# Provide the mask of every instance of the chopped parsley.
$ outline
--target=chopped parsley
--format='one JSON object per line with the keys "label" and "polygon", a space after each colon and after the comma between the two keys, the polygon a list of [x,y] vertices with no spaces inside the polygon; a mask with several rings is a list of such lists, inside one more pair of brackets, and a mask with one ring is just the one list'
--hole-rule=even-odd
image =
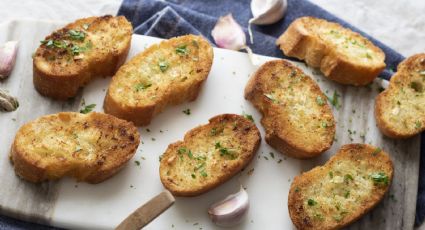
{"label": "chopped parsley", "polygon": [[338,109],[342,106],[341,105],[338,98],[341,96],[335,91],[334,92],[332,98],[328,96],[327,96],[330,103],[337,109]]}
{"label": "chopped parsley", "polygon": [[91,105],[86,105],[82,110],[81,108],[80,113],[85,114],[86,114],[92,111],[96,106],[96,104],[89,104]]}
{"label": "chopped parsley", "polygon": [[374,173],[370,175],[371,179],[375,182],[373,183],[383,185],[387,185],[389,184],[389,180],[388,176],[384,173],[382,172],[378,172],[380,173]]}
{"label": "chopped parsley", "polygon": [[350,194],[350,192],[348,189],[346,192],[345,190],[344,197],[347,198],[348,198]]}
{"label": "chopped parsley", "polygon": [[247,114],[244,112],[243,111],[243,116],[249,120],[253,122],[254,122],[253,116],[249,114]]}
{"label": "chopped parsley", "polygon": [[367,52],[365,56],[367,57],[365,58],[372,59],[372,56],[368,53]]}
{"label": "chopped parsley", "polygon": [[290,74],[290,77],[295,77],[296,75],[296,71],[294,70],[292,70]]}
{"label": "chopped parsley", "polygon": [[417,129],[421,128],[421,124],[422,125],[420,121],[416,121],[415,124],[415,128]]}
{"label": "chopped parsley", "polygon": [[186,109],[182,111],[184,114],[189,115],[191,114],[191,110],[190,109]]}
{"label": "chopped parsley", "polygon": [[85,37],[85,33],[81,31],[73,30],[69,30],[68,33],[70,37],[72,40],[76,40],[83,41]]}
{"label": "chopped parsley", "polygon": [[204,171],[202,171],[200,172],[201,176],[206,177],[209,175]]}
{"label": "chopped parsley", "polygon": [[325,102],[321,96],[317,96],[316,101],[318,105],[322,106],[326,103]]}
{"label": "chopped parsley", "polygon": [[273,152],[269,152],[270,156],[274,159],[275,157]]}
{"label": "chopped parsley", "polygon": [[379,147],[375,149],[372,153],[373,156],[375,156],[382,151],[381,148],[380,149]]}
{"label": "chopped parsley", "polygon": [[229,156],[231,160],[236,159],[236,157],[232,152],[232,151],[227,148],[223,147],[220,142],[216,142],[215,145],[215,149],[218,149],[220,153],[220,156]]}
{"label": "chopped parsley", "polygon": [[137,161],[134,161],[137,166],[140,166],[140,162],[136,160]]}
{"label": "chopped parsley", "polygon": [[183,44],[184,45],[179,45],[175,50],[177,54],[183,56],[188,54],[189,52],[187,48],[187,45]]}
{"label": "chopped parsley", "polygon": [[159,69],[162,71],[160,72],[164,72],[168,69],[169,65],[166,61],[161,61],[158,63]]}
{"label": "chopped parsley", "polygon": [[217,134],[217,128],[215,127],[211,129],[210,134],[212,136],[218,135]]}
{"label": "chopped parsley", "polygon": [[332,171],[331,170],[328,174],[331,179],[334,177],[332,176],[334,176]]}
{"label": "chopped parsley", "polygon": [[192,172],[191,176],[194,180],[196,177],[197,176],[193,173]]}
{"label": "chopped parsley", "polygon": [[310,198],[310,200],[309,198],[307,202],[309,206],[315,206],[317,203],[315,200]]}
{"label": "chopped parsley", "polygon": [[134,88],[137,92],[144,90],[152,86],[152,84],[150,83],[147,84],[143,83],[139,83],[135,85]]}
{"label": "chopped parsley", "polygon": [[344,177],[344,180],[347,184],[349,181],[353,181],[354,180],[352,176],[350,174],[346,174]]}

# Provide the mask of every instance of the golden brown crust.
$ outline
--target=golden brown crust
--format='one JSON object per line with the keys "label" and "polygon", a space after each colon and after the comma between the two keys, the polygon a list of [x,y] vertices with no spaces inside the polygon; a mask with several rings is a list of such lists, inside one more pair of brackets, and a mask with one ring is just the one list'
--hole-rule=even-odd
{"label": "golden brown crust", "polygon": [[385,55],[381,49],[359,34],[343,27],[339,24],[312,17],[301,17],[293,22],[283,34],[279,38],[276,43],[284,53],[285,55],[303,60],[310,66],[319,68],[325,76],[333,80],[342,84],[357,85],[366,85],[373,81],[385,67],[384,59]]}
{"label": "golden brown crust", "polygon": [[163,184],[170,192],[177,196],[196,196],[206,192],[218,186],[228,180],[245,167],[252,159],[258,149],[261,139],[260,134],[254,123],[239,115],[231,114],[224,114],[213,117],[209,120],[209,124],[199,126],[186,133],[183,141],[179,141],[169,145],[160,162],[160,177]]}
{"label": "golden brown crust", "polygon": [[10,157],[15,169],[16,174],[26,180],[35,183],[50,180],[60,179],[65,176],[75,177],[78,181],[84,181],[90,183],[99,183],[114,175],[130,160],[137,150],[140,137],[137,128],[131,123],[106,114],[93,112],[85,115],[71,112],[64,112],[41,117],[22,126],[18,131],[11,148]]}
{"label": "golden brown crust", "polygon": [[40,94],[56,99],[65,100],[75,96],[79,88],[85,85],[95,77],[101,76],[104,77],[113,75],[116,71],[125,61],[131,45],[132,26],[123,16],[113,17],[108,15],[100,17],[91,17],[77,20],[58,30],[47,36],[35,53],[33,61],[33,78],[34,86]]}
{"label": "golden brown crust", "polygon": [[365,144],[349,144],[343,146],[325,165],[317,167],[294,178],[288,196],[288,208],[291,219],[298,229],[340,229],[356,221],[376,206],[383,198],[386,192],[389,190],[393,176],[393,164],[388,154],[373,146]]}
{"label": "golden brown crust", "polygon": [[[154,117],[169,105],[176,105],[188,101],[192,101],[196,99],[201,89],[202,85],[207,78],[213,61],[213,51],[211,45],[203,37],[192,35],[187,35],[163,41],[159,44],[153,45],[130,60],[129,62],[122,66],[113,78],[105,97],[104,106],[105,112],[126,120],[132,121],[139,126],[148,125]],[[183,46],[181,53],[177,53],[177,48]],[[142,84],[143,88],[137,88],[137,84]],[[164,66],[159,66],[161,62]]]}
{"label": "golden brown crust", "polygon": [[399,64],[397,73],[393,75],[390,81],[389,87],[378,95],[375,101],[375,117],[378,127],[385,136],[398,139],[408,138],[416,135],[425,130],[425,54],[423,53],[411,56]]}
{"label": "golden brown crust", "polygon": [[331,147],[335,133],[335,123],[331,109],[327,102],[327,98],[321,91],[318,85],[300,69],[286,61],[282,60],[270,61],[261,66],[257,71],[250,79],[245,89],[245,98],[251,102],[263,115],[261,122],[265,129],[266,133],[266,142],[280,152],[296,158],[304,159],[314,157],[322,153]]}

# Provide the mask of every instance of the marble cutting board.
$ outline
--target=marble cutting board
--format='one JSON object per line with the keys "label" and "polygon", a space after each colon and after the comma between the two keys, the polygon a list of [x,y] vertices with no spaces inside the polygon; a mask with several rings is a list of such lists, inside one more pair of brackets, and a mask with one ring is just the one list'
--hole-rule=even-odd
{"label": "marble cutting board", "polygon": [[[213,66],[208,79],[196,101],[167,109],[153,120],[152,124],[147,127],[140,128],[142,142],[135,156],[121,172],[112,178],[98,185],[91,185],[68,179],[36,185],[24,181],[16,177],[8,157],[10,146],[17,130],[21,125],[40,116],[61,111],[79,111],[83,99],[88,104],[96,104],[95,111],[102,111],[103,100],[110,78],[95,80],[82,90],[75,99],[64,102],[54,101],[41,96],[35,91],[32,81],[32,55],[41,40],[54,29],[61,27],[64,23],[44,21],[29,21],[21,20],[0,24],[0,43],[9,40],[19,40],[20,44],[17,63],[13,72],[9,79],[0,83],[0,88],[9,90],[11,94],[17,96],[21,105],[17,111],[10,113],[0,113],[0,213],[25,220],[34,221],[66,228],[109,229],[114,227],[131,212],[163,189],[159,179],[159,157],[170,143],[181,139],[186,131],[200,124],[207,123],[208,118],[221,113],[252,114],[264,138],[264,131],[259,122],[261,117],[251,104],[243,99],[243,90],[250,75],[255,69],[250,63],[246,54],[222,49],[215,49]],[[348,229],[412,229],[414,221],[418,180],[419,156],[419,138],[415,137],[407,140],[393,140],[383,137],[376,126],[373,114],[374,99],[380,86],[386,86],[387,82],[378,79],[368,87],[358,87],[342,86],[328,80],[319,73],[300,63],[295,63],[314,78],[327,95],[332,96],[335,92],[340,96],[341,108],[333,110],[337,125],[336,139],[331,149],[318,158],[305,161],[292,159],[284,156],[272,149],[263,141],[255,159],[247,168],[225,184],[203,195],[192,198],[177,198],[175,205],[144,229],[219,229],[210,222],[206,210],[210,204],[238,190],[240,184],[247,188],[252,205],[244,223],[232,229],[294,229],[288,214],[287,205],[288,190],[293,177],[325,162],[344,144],[353,143],[368,143],[380,147],[390,154],[394,162],[395,170],[394,180],[388,195],[375,209],[353,225]],[[144,49],[149,45],[161,41],[156,38],[134,35],[129,57],[133,56]],[[260,56],[256,56],[261,63],[274,58]],[[191,110],[191,116],[182,113],[186,108]]]}

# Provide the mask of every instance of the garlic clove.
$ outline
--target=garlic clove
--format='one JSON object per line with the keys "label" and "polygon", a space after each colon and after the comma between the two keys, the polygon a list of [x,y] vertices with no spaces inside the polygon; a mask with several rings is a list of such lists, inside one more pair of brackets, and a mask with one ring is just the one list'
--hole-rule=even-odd
{"label": "garlic clove", "polygon": [[19,107],[19,103],[18,100],[10,95],[5,91],[4,90],[0,89],[0,110],[9,111],[14,111]]}
{"label": "garlic clove", "polygon": [[208,211],[210,217],[215,224],[222,227],[229,227],[234,226],[238,224],[242,221],[249,209],[249,198],[247,193],[241,186],[240,191],[234,194],[228,196],[223,200],[211,205]]}
{"label": "garlic clove", "polygon": [[4,79],[8,77],[10,74],[15,64],[16,60],[17,53],[18,47],[18,41],[9,41],[5,43],[0,47],[0,79]]}
{"label": "garlic clove", "polygon": [[248,21],[251,23],[249,24],[264,25],[272,24],[280,20],[284,15],[287,9],[287,0],[252,0],[251,3],[251,10],[253,14],[254,17]]}
{"label": "garlic clove", "polygon": [[227,15],[219,18],[215,26],[211,32],[212,37],[213,37],[215,42],[218,47],[223,48],[234,50],[240,50],[246,46],[246,37],[240,25],[236,22],[232,16],[232,13]]}

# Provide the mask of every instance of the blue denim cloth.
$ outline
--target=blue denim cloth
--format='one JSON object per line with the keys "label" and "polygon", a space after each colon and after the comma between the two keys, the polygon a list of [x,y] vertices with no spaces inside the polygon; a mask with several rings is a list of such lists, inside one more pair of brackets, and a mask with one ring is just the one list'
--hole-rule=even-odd
{"label": "blue denim cloth", "polygon": [[[235,20],[245,28],[247,34],[248,19],[252,17],[250,9],[250,0],[170,0],[166,1],[158,0],[124,0],[119,10],[118,15],[124,15],[132,24],[134,28],[134,33],[163,38],[169,38],[190,33],[195,34],[201,34],[212,42],[211,32],[218,18],[228,13],[232,13]],[[284,31],[293,20],[302,16],[313,16],[337,22],[359,33],[368,38],[385,52],[387,69],[379,76],[388,80],[399,63],[405,58],[395,51],[351,25],[329,13],[318,6],[306,0],[288,0],[288,10],[284,18],[275,24],[266,26],[253,26],[254,44],[249,44],[255,53],[271,56],[289,58],[284,56],[280,50],[276,47],[275,42],[276,38]],[[425,146],[421,144],[421,165],[417,203],[416,224],[421,224],[425,216],[425,177]],[[54,228],[44,226],[31,224],[0,216],[0,229],[12,229],[16,230],[27,229],[52,229]],[[421,138],[421,143],[425,143],[425,134]]]}

